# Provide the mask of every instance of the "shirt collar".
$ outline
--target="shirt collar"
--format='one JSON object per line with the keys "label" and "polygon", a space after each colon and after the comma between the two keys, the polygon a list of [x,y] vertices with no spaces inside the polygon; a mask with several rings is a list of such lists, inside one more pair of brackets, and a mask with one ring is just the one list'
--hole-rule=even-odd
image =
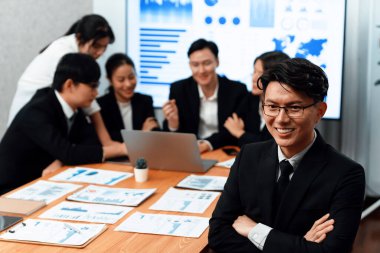
{"label": "shirt collar", "polygon": [[75,112],[63,98],[57,90],[54,90],[55,96],[56,94],[57,99],[60,104],[65,115],[67,119],[70,119],[75,113]]}
{"label": "shirt collar", "polygon": [[198,90],[199,94],[200,100],[208,101],[212,101],[217,100],[218,89],[219,87],[218,82],[214,91],[214,93],[211,97],[207,98],[205,96],[202,90],[200,85],[197,85]]}
{"label": "shirt collar", "polygon": [[317,135],[315,129],[314,132],[314,136],[313,140],[305,149],[300,152],[296,154],[290,158],[289,159],[285,157],[285,156],[281,150],[281,149],[278,145],[278,159],[280,163],[283,160],[288,160],[291,165],[293,166],[294,170],[297,168],[302,159],[306,153],[311,147],[314,143],[316,139]]}

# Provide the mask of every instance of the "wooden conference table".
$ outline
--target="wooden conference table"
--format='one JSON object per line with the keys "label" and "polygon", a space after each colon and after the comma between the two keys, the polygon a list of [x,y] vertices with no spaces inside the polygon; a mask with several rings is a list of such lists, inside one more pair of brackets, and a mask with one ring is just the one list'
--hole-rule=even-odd
{"label": "wooden conference table", "polygon": [[[142,183],[136,183],[133,177],[122,181],[113,187],[140,188],[157,188],[156,193],[129,213],[115,224],[110,224],[107,230],[93,241],[89,245],[82,249],[34,244],[25,243],[0,241],[0,252],[14,253],[19,252],[44,252],[48,253],[61,252],[106,252],[110,253],[115,252],[147,252],[151,253],[156,252],[186,252],[193,253],[200,252],[207,244],[208,229],[198,238],[177,237],[160,235],[119,232],[114,231],[115,227],[136,211],[151,213],[161,213],[175,215],[188,215],[195,216],[210,217],[215,207],[217,201],[214,201],[206,211],[202,214],[194,214],[186,213],[149,210],[149,207],[159,199],[170,187],[174,186],[181,180],[192,173],[172,171],[155,170],[153,169],[149,171],[149,181]],[[122,171],[133,172],[132,166],[110,163],[104,163],[98,164],[85,165],[85,167]],[[224,161],[232,158],[219,149],[202,155],[202,158],[209,159],[216,159],[219,161]],[[194,173],[199,174],[219,176],[228,176],[229,169],[218,167],[214,167],[205,173]],[[63,196],[62,198],[51,203],[42,209],[25,218],[36,218],[42,213],[65,199]],[[63,167],[52,175],[62,172],[66,167]],[[45,180],[53,175],[40,178]],[[19,188],[22,188],[36,181],[34,181]]]}

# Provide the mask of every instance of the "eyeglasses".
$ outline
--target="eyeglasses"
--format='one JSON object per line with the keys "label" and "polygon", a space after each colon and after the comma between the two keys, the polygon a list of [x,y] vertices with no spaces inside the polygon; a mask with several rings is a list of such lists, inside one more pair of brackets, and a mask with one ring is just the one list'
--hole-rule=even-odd
{"label": "eyeglasses", "polygon": [[303,117],[304,109],[308,108],[318,103],[320,101],[318,101],[306,106],[280,106],[269,104],[263,104],[262,106],[264,114],[270,117],[275,117],[279,115],[281,109],[284,109],[287,115],[291,118],[299,118]]}
{"label": "eyeglasses", "polygon": [[80,84],[81,83],[87,86],[88,86],[93,89],[97,89],[99,86],[99,82],[95,82],[97,81],[93,82],[76,82],[76,84]]}

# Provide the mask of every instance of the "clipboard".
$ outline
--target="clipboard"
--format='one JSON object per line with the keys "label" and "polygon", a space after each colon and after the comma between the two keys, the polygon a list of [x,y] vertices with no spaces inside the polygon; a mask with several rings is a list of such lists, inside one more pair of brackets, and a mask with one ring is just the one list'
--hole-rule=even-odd
{"label": "clipboard", "polygon": [[84,248],[107,229],[107,225],[103,224],[75,223],[64,222],[52,220],[28,219],[12,227],[0,235],[0,241],[6,241],[35,244],[56,246],[76,248]]}

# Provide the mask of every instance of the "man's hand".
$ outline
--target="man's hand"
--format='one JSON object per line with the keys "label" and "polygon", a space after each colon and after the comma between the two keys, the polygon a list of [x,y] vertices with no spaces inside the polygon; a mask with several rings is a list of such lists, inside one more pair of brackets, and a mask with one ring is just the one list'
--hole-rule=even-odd
{"label": "man's hand", "polygon": [[56,160],[54,161],[42,171],[42,176],[46,176],[51,174],[63,166],[62,162],[58,160]]}
{"label": "man's hand", "polygon": [[106,159],[114,157],[128,156],[128,152],[125,144],[123,143],[113,141],[112,144],[105,146],[103,146],[103,158]]}
{"label": "man's hand", "polygon": [[164,116],[168,122],[168,125],[170,129],[177,129],[179,128],[179,124],[178,109],[176,105],[176,103],[174,99],[167,101],[163,106],[163,108],[162,108]]}
{"label": "man's hand", "polygon": [[245,133],[244,128],[245,127],[244,122],[241,118],[240,119],[236,113],[234,113],[233,112],[232,117],[228,117],[224,124],[224,126],[231,134],[237,138],[239,138]]}
{"label": "man's hand", "polygon": [[248,237],[249,232],[253,229],[252,228],[256,226],[257,224],[256,222],[251,219],[247,216],[245,215],[241,215],[243,216],[239,216],[234,222],[232,226],[239,234],[245,237]]}
{"label": "man's hand", "polygon": [[202,153],[206,152],[211,151],[211,148],[208,142],[206,141],[201,140],[197,142],[199,143],[198,144],[199,152]]}
{"label": "man's hand", "polygon": [[144,122],[142,128],[143,131],[150,131],[155,128],[159,127],[157,122],[155,118],[153,117],[148,117]]}
{"label": "man's hand", "polygon": [[316,221],[315,222],[312,227],[306,234],[304,237],[306,240],[318,243],[322,242],[326,237],[327,233],[331,232],[333,229],[334,219],[329,219],[328,221],[329,215],[328,213],[321,218]]}

